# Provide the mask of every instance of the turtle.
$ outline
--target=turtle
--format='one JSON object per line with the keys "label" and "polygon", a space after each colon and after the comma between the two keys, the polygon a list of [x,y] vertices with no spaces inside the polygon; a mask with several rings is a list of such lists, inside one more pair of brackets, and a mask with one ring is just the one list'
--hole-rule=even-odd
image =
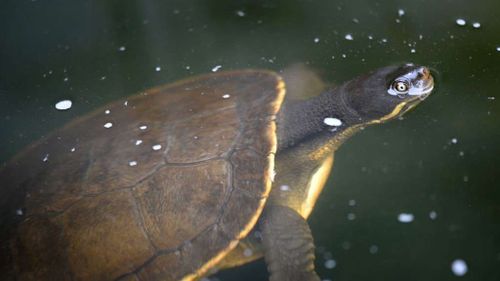
{"label": "turtle", "polygon": [[320,281],[314,267],[314,241],[307,221],[331,171],[335,152],[344,141],[364,127],[397,118],[425,99],[433,91],[434,81],[428,67],[407,63],[382,67],[337,86],[326,87],[321,94],[307,99],[298,96],[309,89],[308,83],[295,83],[291,77],[269,70],[237,70],[207,74],[152,88],[130,97],[116,101],[72,121],[30,145],[4,164],[0,171],[0,280],[199,280],[217,270],[240,265],[264,257],[271,281]]}

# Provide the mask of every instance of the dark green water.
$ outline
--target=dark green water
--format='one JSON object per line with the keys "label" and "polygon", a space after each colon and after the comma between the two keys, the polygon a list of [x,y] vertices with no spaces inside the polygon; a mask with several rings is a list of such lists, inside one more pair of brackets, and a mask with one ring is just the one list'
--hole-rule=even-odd
{"label": "dark green water", "polygon": [[[500,1],[480,1],[249,1],[48,1],[2,0],[0,15],[0,161],[5,161],[26,145],[73,118],[113,100],[152,86],[209,71],[219,64],[222,70],[253,68],[280,69],[297,62],[307,63],[332,82],[338,83],[380,66],[410,61],[437,69],[437,91],[402,120],[368,128],[346,143],[336,155],[334,171],[310,219],[317,247],[317,271],[326,280],[500,280],[500,187],[499,183],[500,127],[499,112],[500,72]],[[240,268],[220,273],[212,280],[266,280],[268,274],[262,261]],[[469,268],[463,277],[455,275],[451,269],[452,261],[463,259]],[[54,110],[54,104],[61,99],[72,99],[73,107],[65,112]],[[412,214],[415,218],[408,224],[397,220],[400,213]],[[326,268],[325,261],[335,260],[335,268]],[[466,20],[466,27],[455,24],[460,17]],[[471,26],[475,20],[482,25],[477,30]],[[345,40],[345,34],[352,34],[354,40]],[[398,16],[398,9],[404,9],[404,15]]]}

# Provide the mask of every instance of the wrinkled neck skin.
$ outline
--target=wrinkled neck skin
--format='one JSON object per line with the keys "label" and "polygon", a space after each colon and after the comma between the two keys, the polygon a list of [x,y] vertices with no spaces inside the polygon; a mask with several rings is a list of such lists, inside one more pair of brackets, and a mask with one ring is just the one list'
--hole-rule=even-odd
{"label": "wrinkled neck skin", "polygon": [[[278,151],[281,152],[298,147],[301,151],[305,149],[308,156],[311,160],[319,160],[323,159],[332,153],[348,138],[361,129],[366,121],[353,109],[347,103],[347,89],[350,81],[336,88],[330,89],[318,96],[308,100],[303,101],[286,99],[278,115]],[[325,118],[336,118],[343,123],[339,126],[332,126],[325,123]]]}

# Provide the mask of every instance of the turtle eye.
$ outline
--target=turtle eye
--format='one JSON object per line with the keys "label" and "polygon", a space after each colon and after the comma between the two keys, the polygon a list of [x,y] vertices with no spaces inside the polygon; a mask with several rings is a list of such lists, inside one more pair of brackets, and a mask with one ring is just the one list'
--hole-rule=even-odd
{"label": "turtle eye", "polygon": [[403,81],[395,81],[391,87],[399,93],[404,93],[408,92],[409,88],[409,86],[407,82]]}

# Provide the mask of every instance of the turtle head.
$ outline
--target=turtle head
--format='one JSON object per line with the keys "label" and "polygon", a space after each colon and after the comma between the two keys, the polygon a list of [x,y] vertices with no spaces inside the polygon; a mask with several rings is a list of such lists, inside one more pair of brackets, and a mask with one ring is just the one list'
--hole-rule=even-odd
{"label": "turtle head", "polygon": [[408,64],[384,67],[349,82],[345,85],[343,98],[349,109],[355,111],[364,122],[373,123],[380,123],[400,116],[415,106],[430,94],[434,86],[434,80],[428,68],[408,63]]}

